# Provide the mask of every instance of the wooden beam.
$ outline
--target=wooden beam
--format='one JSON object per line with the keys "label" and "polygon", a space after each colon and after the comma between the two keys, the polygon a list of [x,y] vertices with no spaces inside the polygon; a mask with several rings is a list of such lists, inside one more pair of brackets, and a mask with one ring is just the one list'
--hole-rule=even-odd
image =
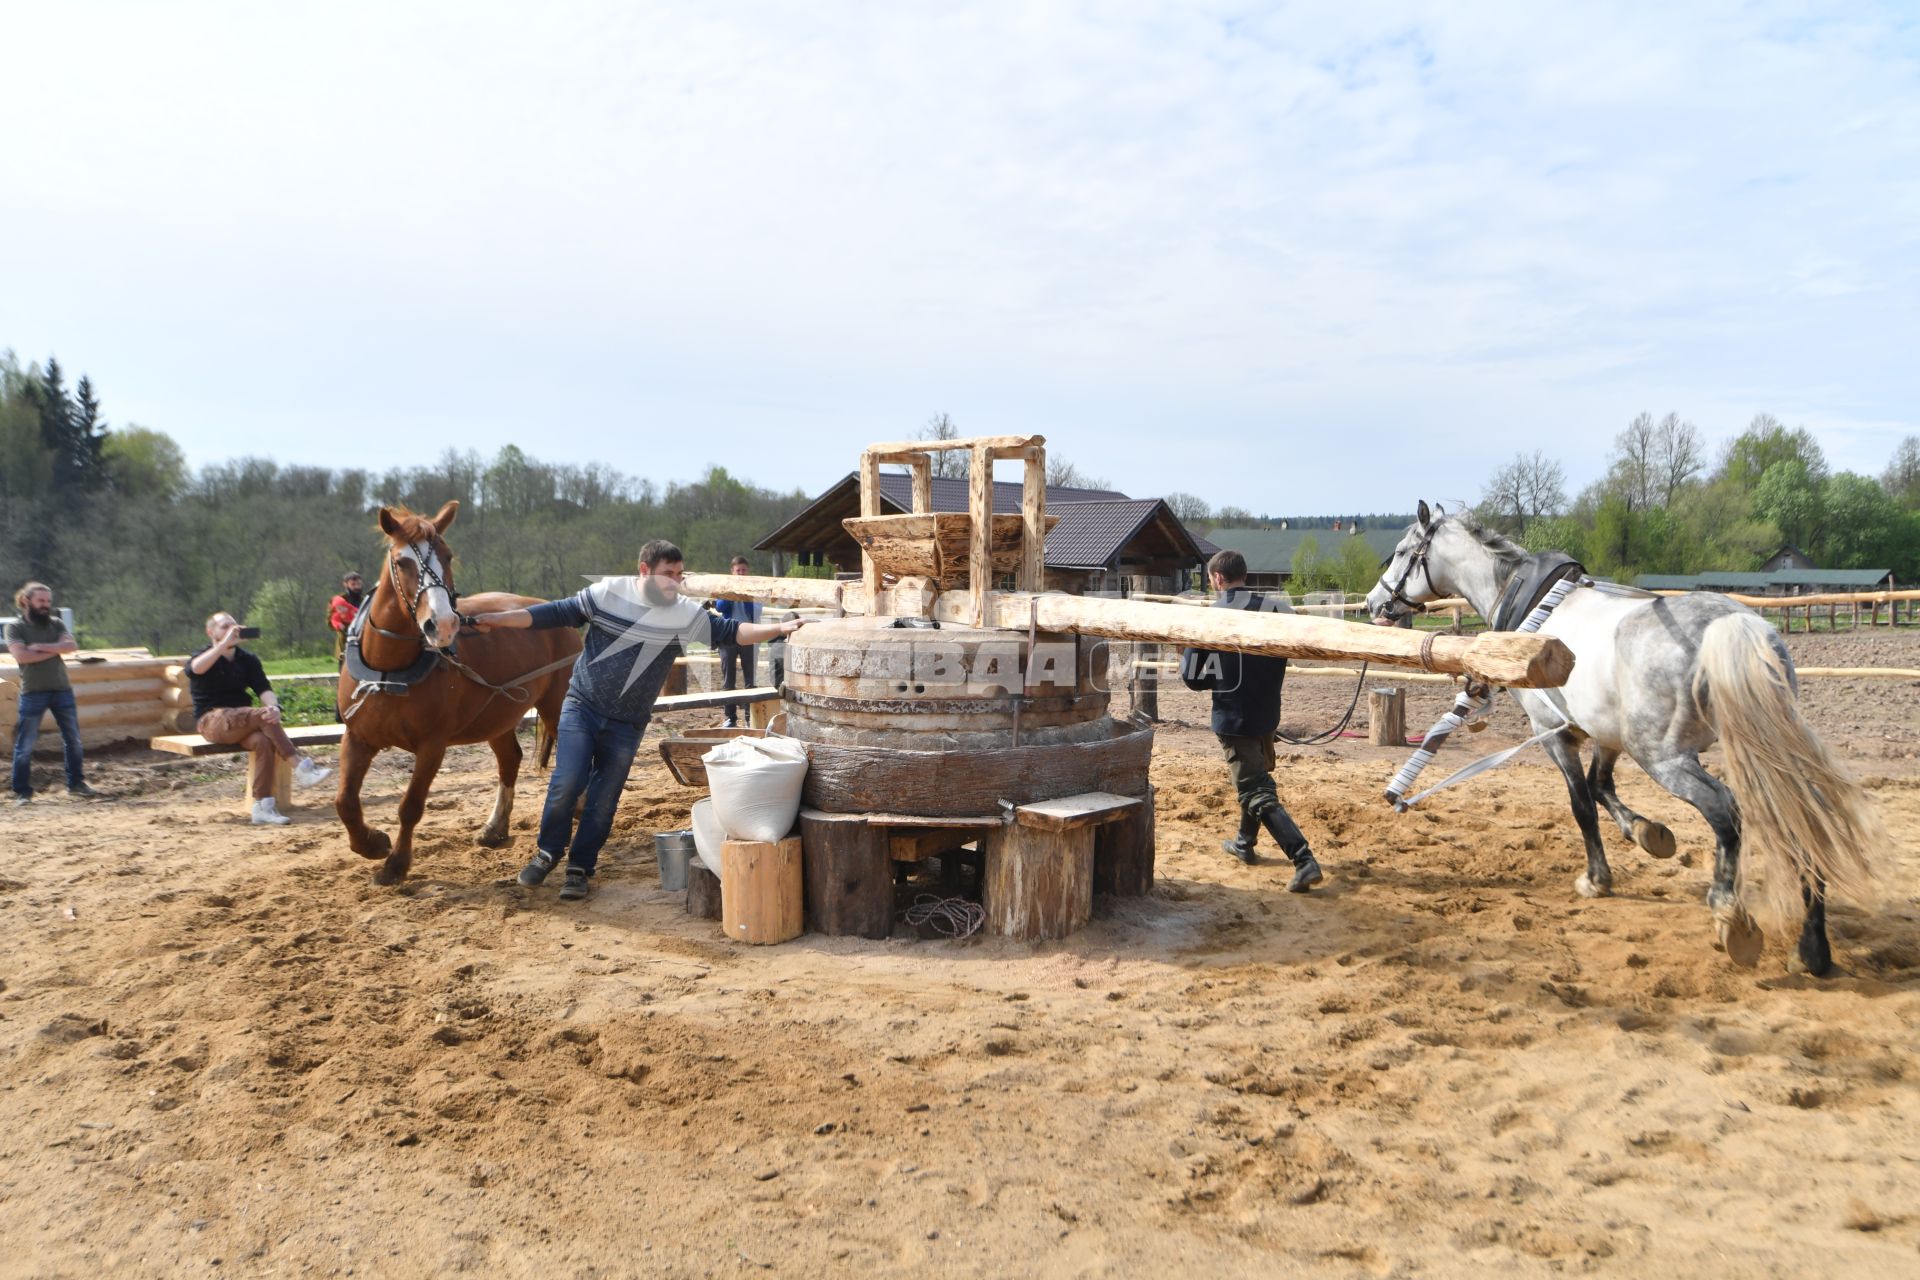
{"label": "wooden beam", "polygon": [[986,601],[993,588],[991,565],[991,528],[993,507],[992,451],[984,441],[976,441],[971,454],[969,478],[969,512],[972,522],[969,562],[969,591],[965,619],[973,626],[985,626]]}
{"label": "wooden beam", "polygon": [[1045,517],[1045,455],[1043,449],[1037,447],[1025,451],[1022,502],[1022,559],[1017,585],[1021,591],[1035,592],[1043,590],[1045,585],[1045,545],[1047,525]]}
{"label": "wooden beam", "polygon": [[920,514],[931,513],[933,509],[931,494],[932,469],[930,456],[923,454],[909,461],[912,480],[912,497],[911,512]]}
{"label": "wooden beam", "polygon": [[885,463],[905,462],[913,455],[984,448],[1002,453],[1021,450],[1046,443],[1043,436],[1033,435],[972,437],[943,441],[929,440],[905,442],[892,442],[870,445],[864,452]]}
{"label": "wooden beam", "polygon": [[[860,476],[860,513],[864,518],[881,515],[881,493],[879,477],[880,455],[870,448],[861,455]],[[869,600],[877,600],[880,584],[880,571],[872,556],[862,549],[862,578]]]}

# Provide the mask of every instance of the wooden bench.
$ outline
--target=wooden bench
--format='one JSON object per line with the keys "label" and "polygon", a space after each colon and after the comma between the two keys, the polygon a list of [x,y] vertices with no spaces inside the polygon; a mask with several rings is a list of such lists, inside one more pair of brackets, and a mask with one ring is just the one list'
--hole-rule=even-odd
{"label": "wooden bench", "polygon": [[[154,750],[195,758],[243,752],[244,748],[237,744],[220,744],[210,742],[198,734],[156,736],[149,740],[149,747]],[[285,727],[285,731],[296,747],[338,745],[345,729],[339,724]],[[273,792],[276,807],[285,814],[291,805],[293,764],[276,756]],[[249,786],[245,792],[245,808],[250,815],[253,800]]]}

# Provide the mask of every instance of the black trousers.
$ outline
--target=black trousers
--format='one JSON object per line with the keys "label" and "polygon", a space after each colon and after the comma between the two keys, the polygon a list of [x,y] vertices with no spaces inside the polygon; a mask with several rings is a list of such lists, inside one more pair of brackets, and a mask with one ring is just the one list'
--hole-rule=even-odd
{"label": "black trousers", "polygon": [[[756,654],[753,645],[721,644],[718,648],[721,666],[723,691],[754,687]],[[725,703],[723,707],[724,718],[728,724],[739,723],[744,703]],[[735,683],[739,676],[744,676],[744,683]]]}

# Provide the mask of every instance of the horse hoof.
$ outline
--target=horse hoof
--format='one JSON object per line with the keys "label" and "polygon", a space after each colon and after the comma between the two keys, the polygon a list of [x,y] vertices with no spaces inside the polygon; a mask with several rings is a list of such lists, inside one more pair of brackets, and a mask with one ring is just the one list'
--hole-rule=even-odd
{"label": "horse hoof", "polygon": [[1736,907],[1729,910],[1715,912],[1716,945],[1725,952],[1733,963],[1743,968],[1752,968],[1756,966],[1764,945],[1764,934],[1744,909]]}
{"label": "horse hoof", "polygon": [[509,841],[509,834],[503,830],[499,831],[484,829],[476,836],[476,843],[482,847],[491,848],[497,848],[506,845]]}
{"label": "horse hoof", "polygon": [[390,854],[392,846],[391,837],[382,831],[369,828],[365,833],[361,844],[351,846],[359,856],[369,860],[378,860],[386,858]]}
{"label": "horse hoof", "polygon": [[1677,850],[1677,843],[1671,830],[1665,825],[1643,818],[1635,821],[1633,825],[1632,837],[1635,843],[1650,856],[1661,859],[1673,858]]}
{"label": "horse hoof", "polygon": [[373,874],[373,880],[375,884],[385,886],[395,885],[403,881],[406,877],[408,870],[407,866],[396,866],[389,860],[381,865]]}
{"label": "horse hoof", "polygon": [[1581,874],[1574,883],[1576,893],[1585,898],[1595,898],[1611,896],[1611,884],[1597,884],[1586,874]]}

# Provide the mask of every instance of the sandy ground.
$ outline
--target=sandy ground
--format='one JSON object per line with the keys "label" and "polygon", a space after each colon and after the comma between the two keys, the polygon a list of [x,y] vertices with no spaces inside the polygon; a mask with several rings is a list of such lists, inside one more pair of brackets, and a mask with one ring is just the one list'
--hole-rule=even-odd
{"label": "sandy ground", "polygon": [[[1776,938],[1756,971],[1734,970],[1708,944],[1705,824],[1628,766],[1621,774],[1629,802],[1674,826],[1693,865],[1655,861],[1611,837],[1619,896],[1584,902],[1570,890],[1581,859],[1559,779],[1534,756],[1396,817],[1377,795],[1403,754],[1350,741],[1285,756],[1281,791],[1328,863],[1329,884],[1308,898],[1284,894],[1281,866],[1240,867],[1218,852],[1228,789],[1202,729],[1169,727],[1157,746],[1160,882],[1153,897],[1104,904],[1094,926],[1062,944],[804,939],[774,949],[734,947],[657,887],[650,833],[683,825],[691,799],[653,758],[634,773],[595,897],[574,907],[506,881],[526,853],[542,778],[523,780],[515,850],[473,848],[490,790],[491,757],[462,749],[435,792],[414,879],[399,892],[375,888],[322,806],[280,831],[240,822],[238,768],[131,754],[100,761],[94,779],[116,799],[6,810],[0,901],[0,1273],[665,1276],[849,1273],[925,1275],[1458,1275],[1555,1273],[1912,1276],[1920,1259],[1920,683],[1808,681],[1808,715],[1869,776],[1895,835],[1880,901],[1835,908],[1838,979],[1791,977]],[[1794,638],[1802,665],[1920,664],[1920,635]],[[1352,686],[1290,683],[1289,726],[1325,727]],[[405,758],[386,758],[369,784],[370,811],[390,824]],[[1448,695],[1424,691],[1408,720],[1423,729]],[[1507,709],[1484,741],[1512,740],[1519,718]],[[1170,696],[1167,714],[1201,723],[1198,706]]]}

